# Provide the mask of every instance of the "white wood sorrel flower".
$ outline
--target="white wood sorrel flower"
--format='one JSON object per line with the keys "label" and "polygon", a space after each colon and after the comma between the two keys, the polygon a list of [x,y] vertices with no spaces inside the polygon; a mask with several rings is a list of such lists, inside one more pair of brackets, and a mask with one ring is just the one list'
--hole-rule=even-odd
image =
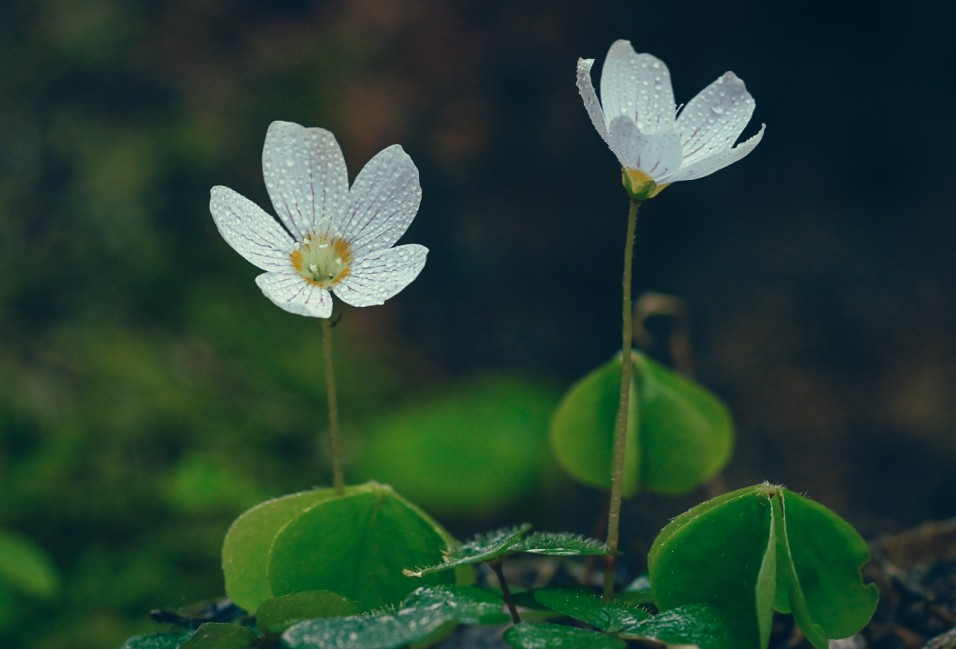
{"label": "white wood sorrel flower", "polygon": [[352,306],[380,305],[414,280],[425,265],[427,248],[416,243],[392,247],[410,225],[421,203],[421,190],[417,167],[399,145],[390,146],[373,157],[359,173],[350,189],[344,157],[332,132],[277,120],[268,127],[263,152],[264,180],[279,221],[233,190],[219,185],[211,189],[210,210],[221,236],[245,259],[266,272],[255,279],[262,292],[279,307],[297,314],[328,319],[332,311],[332,293]]}
{"label": "white wood sorrel flower", "polygon": [[755,136],[734,147],[735,143],[752,116],[756,104],[742,81],[732,72],[726,73],[699,93],[677,114],[669,72],[665,64],[650,54],[636,53],[628,40],[617,40],[610,48],[603,67],[600,82],[600,104],[591,79],[592,59],[579,59],[577,69],[577,85],[594,126],[621,163],[624,186],[633,200],[642,201],[653,197],[671,183],[704,177],[741,159],[756,147],[763,135],[765,124]]}

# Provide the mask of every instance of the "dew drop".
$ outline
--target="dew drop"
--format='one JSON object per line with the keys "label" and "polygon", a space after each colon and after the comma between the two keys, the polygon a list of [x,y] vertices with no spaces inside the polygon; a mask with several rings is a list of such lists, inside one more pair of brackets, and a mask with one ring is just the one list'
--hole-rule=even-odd
{"label": "dew drop", "polygon": [[725,111],[726,110],[722,107],[724,106],[716,105],[711,107],[712,112],[717,115],[722,115]]}

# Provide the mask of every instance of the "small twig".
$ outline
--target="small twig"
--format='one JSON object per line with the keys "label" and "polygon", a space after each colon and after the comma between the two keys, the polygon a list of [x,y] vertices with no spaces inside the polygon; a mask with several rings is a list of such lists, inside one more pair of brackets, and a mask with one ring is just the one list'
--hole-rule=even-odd
{"label": "small twig", "polygon": [[655,335],[648,327],[648,321],[653,317],[669,317],[672,329],[669,336],[663,342],[675,370],[688,378],[694,378],[694,368],[691,344],[691,330],[689,309],[687,303],[679,297],[652,292],[646,292],[637,299],[634,305],[634,338],[638,346],[645,350],[655,346]]}
{"label": "small twig", "polygon": [[520,624],[521,620],[503,572],[501,559],[489,562],[489,565],[496,575],[502,592],[502,596],[508,608],[514,624]]}

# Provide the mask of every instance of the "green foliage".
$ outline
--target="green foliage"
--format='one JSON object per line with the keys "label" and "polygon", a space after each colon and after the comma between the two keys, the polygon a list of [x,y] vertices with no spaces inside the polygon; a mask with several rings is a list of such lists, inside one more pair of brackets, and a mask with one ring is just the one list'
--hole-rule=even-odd
{"label": "green foliage", "polygon": [[603,542],[575,534],[564,532],[533,532],[523,537],[512,547],[510,551],[553,556],[604,556],[610,553],[608,546]]}
{"label": "green foliage", "polygon": [[656,640],[671,645],[695,645],[700,649],[739,649],[738,640],[732,636],[731,626],[724,615],[714,606],[703,604],[692,604],[664,611],[646,620],[641,621],[621,633],[620,637],[627,639],[647,639]]}
{"label": "green foliage", "polygon": [[264,502],[247,511],[234,521],[230,527],[223,543],[222,560],[226,594],[239,606],[249,611],[254,611],[264,602],[273,597],[267,570],[267,562],[273,540],[282,527],[317,503],[334,496],[334,489],[328,488],[289,495]]}
{"label": "green foliage", "polygon": [[[244,514],[234,523],[223,545],[223,562],[227,593],[238,604],[251,611],[273,597],[313,590],[331,590],[352,601],[362,610],[396,603],[422,583],[401,574],[404,567],[438,561],[451,541],[450,536],[432,519],[384,485],[369,483],[364,485],[348,487],[341,497],[330,488],[297,494],[265,503]],[[433,584],[455,582],[456,575],[433,575],[426,580]]]}
{"label": "green foliage", "polygon": [[827,509],[783,488],[764,484],[728,493],[691,509],[668,524],[653,543],[648,559],[651,583],[657,605],[665,611],[689,604],[710,604],[720,610],[731,624],[732,636],[742,648],[763,649],[768,643],[773,611],[792,612],[800,628],[817,649],[826,649],[828,639],[848,636],[862,628],[873,614],[877,599],[876,587],[863,584],[859,571],[869,556],[866,544],[849,524]]}
{"label": "green foliage", "polygon": [[861,587],[860,570],[870,557],[867,544],[849,524],[826,507],[790,491],[784,489],[774,501],[777,529],[778,588],[776,600],[783,611],[791,610],[798,624],[816,648],[827,647],[827,638],[842,638],[856,633],[868,622],[876,607],[878,595],[876,585]]}
{"label": "green foliage", "polygon": [[177,649],[194,634],[192,631],[181,631],[183,632],[158,633],[135,636],[129,639],[122,645],[121,649]]}
{"label": "green foliage", "polygon": [[445,554],[440,564],[414,569],[404,568],[403,572],[408,576],[420,577],[460,566],[489,562],[504,556],[531,528],[530,524],[504,528],[488,533],[478,535],[469,541],[456,546]]}
{"label": "green foliage", "polygon": [[624,639],[651,639],[675,645],[697,645],[702,649],[736,649],[737,645],[730,635],[730,627],[721,612],[711,605],[688,605],[669,610],[653,616],[644,609],[625,599],[616,598],[610,602],[588,591],[552,588],[534,591],[534,599],[548,608]]}
{"label": "green foliage", "polygon": [[645,610],[633,604],[616,600],[608,601],[590,592],[579,590],[548,588],[534,591],[534,598],[540,603],[550,609],[586,623],[605,632],[616,633],[633,628],[640,622],[650,618],[650,614]]}
{"label": "green foliage", "polygon": [[409,498],[432,512],[459,515],[466,510],[472,515],[495,511],[534,496],[554,472],[553,460],[542,449],[546,439],[549,418],[559,396],[555,390],[539,383],[507,376],[490,376],[455,386],[432,397],[420,400],[397,411],[373,418],[368,427],[369,438],[354,468],[355,474],[390,484]]}
{"label": "green foliage", "polygon": [[310,619],[354,615],[359,613],[358,607],[352,602],[334,592],[323,590],[301,592],[271,599],[260,605],[255,614],[256,623],[261,632],[277,635],[299,622]]}
{"label": "green foliage", "polygon": [[504,634],[504,638],[508,645],[516,649],[623,649],[626,645],[624,641],[617,637],[584,629],[549,623],[535,624],[524,623],[510,627]]}
{"label": "green foliage", "polygon": [[[631,496],[640,489],[667,494],[684,493],[714,476],[730,458],[734,436],[732,420],[726,407],[713,395],[698,385],[665,368],[636,350],[632,355],[634,366],[625,460],[624,493]],[[552,447],[561,465],[577,480],[590,486],[609,488],[612,462],[615,422],[619,400],[621,359],[617,356],[576,383],[568,390],[553,417],[550,432]]]}
{"label": "green foliage", "polygon": [[467,542],[456,546],[445,554],[442,563],[403,571],[408,576],[420,577],[462,566],[493,562],[515,553],[526,553],[557,556],[575,556],[606,555],[609,551],[606,545],[598,541],[567,533],[538,532],[529,534],[531,527],[530,523],[517,526],[504,528],[488,533],[478,535]]}
{"label": "green foliage", "polygon": [[283,645],[289,649],[390,649],[425,640],[437,633],[449,624],[497,624],[505,622],[508,617],[501,612],[502,600],[492,594],[473,587],[421,587],[404,600],[397,609],[357,616],[310,620],[292,627],[282,635]]}
{"label": "green foliage", "polygon": [[199,627],[193,635],[181,645],[179,649],[247,649],[256,641],[257,637],[256,633],[250,629],[236,624],[220,623],[206,623]]}
{"label": "green foliage", "polygon": [[50,599],[57,593],[59,581],[57,572],[48,556],[35,544],[20,536],[0,531],[0,586],[8,588],[37,598]]}

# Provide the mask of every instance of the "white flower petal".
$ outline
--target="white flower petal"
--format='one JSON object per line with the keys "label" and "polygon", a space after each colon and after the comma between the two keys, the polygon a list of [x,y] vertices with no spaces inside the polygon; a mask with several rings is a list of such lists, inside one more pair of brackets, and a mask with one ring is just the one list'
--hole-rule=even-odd
{"label": "white flower petal", "polygon": [[642,133],[648,134],[661,130],[670,130],[673,126],[676,110],[669,70],[664,63],[652,55],[644,53],[637,54],[627,40],[617,40],[610,48],[601,73],[600,88],[601,101],[608,129],[617,118],[624,116],[631,118]]}
{"label": "white flower petal", "polygon": [[730,149],[725,150],[683,166],[668,178],[663,178],[659,181],[668,183],[701,178],[711,174],[743,158],[753,150],[761,140],[766,126],[762,125],[759,132],[747,140]]}
{"label": "white flower petal", "polygon": [[265,296],[282,309],[295,314],[313,317],[328,318],[331,314],[333,304],[331,294],[327,290],[308,282],[301,276],[295,273],[276,273],[270,272],[258,276],[255,280]]}
{"label": "white flower petal", "polygon": [[641,133],[628,117],[619,117],[611,123],[610,136],[614,144],[611,149],[618,152],[618,160],[625,169],[638,169],[649,175],[656,181],[681,167],[681,153],[680,138],[675,130],[666,130],[645,134]]}
{"label": "white flower petal", "polygon": [[595,59],[579,59],[577,66],[577,86],[591,120],[602,139],[614,150],[609,138],[603,110],[598,100],[590,74]]}
{"label": "white flower petal", "polygon": [[295,123],[277,121],[272,123],[267,131],[263,153],[263,171],[266,187],[278,215],[286,227],[300,240],[310,233],[323,222],[334,224],[344,215],[347,206],[348,182],[347,170],[341,150],[332,133],[320,128],[306,128]]}
{"label": "white flower petal", "polygon": [[398,293],[416,278],[424,266],[428,249],[417,244],[408,244],[386,250],[361,259],[353,264],[350,274],[332,289],[336,295],[348,304],[359,307],[378,305]]}
{"label": "white flower petal", "polygon": [[692,99],[682,111],[677,120],[678,128],[681,134],[685,166],[727,151],[732,147],[750,120],[755,108],[755,101],[746,89],[744,82],[731,72],[727,72]]}
{"label": "white flower petal", "polygon": [[418,171],[411,159],[399,145],[393,145],[380,152],[368,162],[355,179],[349,194],[349,205],[347,215],[339,226],[339,234],[349,242],[353,258],[357,259],[392,246],[405,232],[418,211],[422,195]]}
{"label": "white flower petal", "polygon": [[218,230],[227,243],[248,261],[263,270],[275,271],[291,268],[289,256],[293,249],[293,240],[277,221],[254,203],[229,188],[217,185],[210,190],[210,211]]}

